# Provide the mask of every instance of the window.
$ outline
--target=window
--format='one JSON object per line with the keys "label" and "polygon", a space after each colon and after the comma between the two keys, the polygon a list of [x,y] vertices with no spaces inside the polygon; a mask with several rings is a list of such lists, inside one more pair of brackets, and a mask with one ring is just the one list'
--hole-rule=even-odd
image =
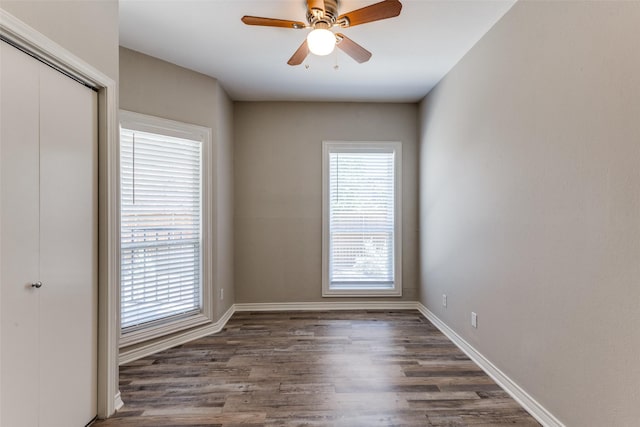
{"label": "window", "polygon": [[324,141],[323,146],[323,296],[400,296],[402,291],[401,278],[401,142],[330,142]]}
{"label": "window", "polygon": [[121,347],[202,324],[211,320],[210,276],[211,240],[204,238],[210,228],[209,201],[209,163],[210,129],[124,111],[121,112],[120,158],[121,204],[120,209],[121,295]]}

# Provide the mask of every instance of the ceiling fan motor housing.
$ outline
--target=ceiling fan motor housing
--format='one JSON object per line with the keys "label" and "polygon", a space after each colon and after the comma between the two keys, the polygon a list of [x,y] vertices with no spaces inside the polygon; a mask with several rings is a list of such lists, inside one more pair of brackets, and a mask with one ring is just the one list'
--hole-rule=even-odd
{"label": "ceiling fan motor housing", "polygon": [[307,12],[307,20],[311,27],[318,28],[328,28],[332,27],[336,23],[338,16],[338,0],[324,0],[324,10],[320,9],[312,9]]}

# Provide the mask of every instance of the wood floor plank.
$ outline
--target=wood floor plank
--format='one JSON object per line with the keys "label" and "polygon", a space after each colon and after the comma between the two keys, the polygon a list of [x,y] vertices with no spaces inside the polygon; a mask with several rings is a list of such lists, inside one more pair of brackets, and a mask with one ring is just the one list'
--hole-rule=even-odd
{"label": "wood floor plank", "polygon": [[421,314],[414,310],[393,311],[251,312],[235,313],[221,332],[121,366],[120,387],[125,406],[114,418],[95,422],[95,427],[240,426],[335,426],[344,427],[411,426],[487,426],[492,425],[539,426],[537,422]]}

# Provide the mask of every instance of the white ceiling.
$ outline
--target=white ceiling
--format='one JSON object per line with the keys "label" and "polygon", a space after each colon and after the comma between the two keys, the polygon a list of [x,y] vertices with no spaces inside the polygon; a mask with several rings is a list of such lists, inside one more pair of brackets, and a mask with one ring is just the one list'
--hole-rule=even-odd
{"label": "white ceiling", "polygon": [[[346,35],[373,53],[371,60],[363,64],[357,63],[340,51],[325,57],[309,56],[304,65],[294,67],[287,65],[287,61],[305,38],[308,30],[247,26],[239,20],[244,15],[305,21],[306,5],[305,0],[120,0],[120,42],[123,46],[217,78],[233,100],[377,101],[398,102],[418,102],[510,8],[517,0],[403,0],[401,16],[341,30]],[[338,12],[343,13],[377,2],[373,0],[341,0]]]}

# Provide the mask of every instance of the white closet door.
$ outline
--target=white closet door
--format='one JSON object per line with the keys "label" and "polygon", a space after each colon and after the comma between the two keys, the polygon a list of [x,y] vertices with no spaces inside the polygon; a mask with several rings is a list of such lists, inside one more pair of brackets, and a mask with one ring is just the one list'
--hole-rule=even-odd
{"label": "white closet door", "polygon": [[41,427],[85,426],[95,415],[97,402],[97,152],[97,93],[42,64],[40,68],[40,267],[44,285],[40,290],[40,334],[41,338],[40,365],[40,383]]}
{"label": "white closet door", "polygon": [[38,384],[39,368],[37,356],[41,350],[38,341],[39,314],[38,307],[39,291],[31,287],[29,282],[39,280],[39,269],[38,265],[39,241],[38,219],[39,213],[39,166],[38,162],[39,140],[39,116],[38,112],[39,86],[39,65],[37,61],[5,43],[0,41],[0,347],[0,426],[20,426],[29,427],[38,425],[39,394],[33,386]]}
{"label": "white closet door", "polygon": [[[85,425],[96,415],[97,395],[97,96],[94,92],[10,46],[0,42],[0,318],[0,427],[72,427]],[[42,287],[35,289],[30,283],[42,281]]]}

